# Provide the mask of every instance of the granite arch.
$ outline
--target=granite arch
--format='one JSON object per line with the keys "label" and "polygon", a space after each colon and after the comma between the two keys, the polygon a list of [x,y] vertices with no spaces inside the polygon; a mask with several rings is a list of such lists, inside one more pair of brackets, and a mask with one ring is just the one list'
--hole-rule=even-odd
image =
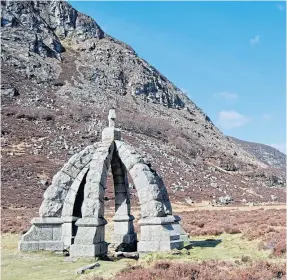
{"label": "granite arch", "polygon": [[[111,169],[114,183],[115,201],[114,230],[112,236],[112,245],[118,249],[132,251],[137,250],[141,252],[164,251],[183,247],[183,242],[189,239],[179,223],[180,217],[172,215],[172,209],[167,190],[161,178],[133,147],[122,140],[120,129],[115,128],[115,109],[109,111],[109,126],[102,131],[102,141],[88,147],[72,157],[54,177],[51,185],[44,194],[44,200],[40,208],[39,217],[32,220],[32,227],[27,233],[23,235],[19,245],[20,250],[60,250],[69,249],[72,256],[92,256],[103,255],[107,253],[108,245],[105,241],[105,226],[107,222],[104,216],[104,196],[109,169]],[[132,179],[138,195],[141,212],[141,218],[139,222],[141,230],[141,238],[137,243],[137,236],[134,231],[133,222],[134,218],[131,214],[130,203],[130,193],[128,181],[128,172]]]}

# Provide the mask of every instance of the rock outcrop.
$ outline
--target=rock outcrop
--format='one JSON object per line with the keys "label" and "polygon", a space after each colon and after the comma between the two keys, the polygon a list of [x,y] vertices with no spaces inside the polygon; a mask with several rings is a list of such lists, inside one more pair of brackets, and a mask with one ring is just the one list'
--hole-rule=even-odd
{"label": "rock outcrop", "polygon": [[237,145],[245,150],[250,154],[254,156],[260,161],[274,168],[286,168],[286,155],[274,148],[270,146],[258,143],[251,142],[245,141],[231,137],[229,137],[232,141],[236,143]]}

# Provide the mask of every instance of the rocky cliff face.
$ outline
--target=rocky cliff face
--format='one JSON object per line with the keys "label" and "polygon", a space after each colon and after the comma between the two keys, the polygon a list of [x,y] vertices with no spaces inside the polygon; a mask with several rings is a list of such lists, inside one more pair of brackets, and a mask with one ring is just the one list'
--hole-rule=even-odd
{"label": "rocky cliff face", "polygon": [[[165,181],[173,199],[183,201],[187,197],[193,200],[214,200],[221,196],[229,195],[238,201],[269,201],[272,194],[277,196],[279,201],[284,200],[284,172],[268,168],[268,163],[251,154],[223,135],[194,103],[152,66],[138,56],[131,47],[105,34],[94,20],[74,10],[70,4],[62,1],[1,1],[1,19],[2,107],[2,131],[3,163],[2,174],[3,190],[2,194],[6,205],[30,206],[30,191],[35,194],[34,206],[38,206],[41,202],[43,192],[55,171],[74,153],[99,139],[99,132],[106,123],[108,108],[116,105],[118,117],[118,126],[122,128],[124,138],[134,145],[152,161]],[[273,185],[274,189],[266,188]]]}
{"label": "rocky cliff face", "polygon": [[228,137],[239,146],[245,150],[250,154],[255,156],[258,160],[274,168],[286,168],[286,155],[274,148],[263,144],[245,141],[231,137]]}

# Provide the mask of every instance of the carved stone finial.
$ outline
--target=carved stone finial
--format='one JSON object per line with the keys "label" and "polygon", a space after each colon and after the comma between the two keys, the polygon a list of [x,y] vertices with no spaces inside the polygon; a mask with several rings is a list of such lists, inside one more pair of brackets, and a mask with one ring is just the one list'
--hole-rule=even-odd
{"label": "carved stone finial", "polygon": [[114,108],[113,108],[109,110],[108,121],[109,119],[109,127],[115,127],[115,125],[116,113]]}

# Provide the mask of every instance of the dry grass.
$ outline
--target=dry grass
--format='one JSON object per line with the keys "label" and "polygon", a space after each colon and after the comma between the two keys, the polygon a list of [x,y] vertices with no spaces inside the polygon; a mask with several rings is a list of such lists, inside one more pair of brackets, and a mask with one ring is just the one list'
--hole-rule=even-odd
{"label": "dry grass", "polygon": [[205,261],[201,263],[180,263],[167,261],[156,262],[152,267],[146,268],[139,266],[131,266],[118,273],[114,279],[129,280],[158,280],[162,279],[169,280],[179,279],[184,280],[245,280],[261,280],[284,279],[286,274],[285,272],[286,268],[284,264],[273,264],[266,262],[258,262],[245,265],[246,264],[237,265],[231,262],[217,261]]}
{"label": "dry grass", "polygon": [[201,211],[184,212],[180,213],[185,230],[192,236],[207,235],[219,235],[223,233],[227,233],[232,234],[241,233],[243,238],[250,240],[261,240],[260,249],[272,249],[275,256],[285,255],[286,251],[286,211],[283,209],[274,209],[264,210],[264,208],[252,211],[232,211],[228,210],[210,211],[209,210]]}

